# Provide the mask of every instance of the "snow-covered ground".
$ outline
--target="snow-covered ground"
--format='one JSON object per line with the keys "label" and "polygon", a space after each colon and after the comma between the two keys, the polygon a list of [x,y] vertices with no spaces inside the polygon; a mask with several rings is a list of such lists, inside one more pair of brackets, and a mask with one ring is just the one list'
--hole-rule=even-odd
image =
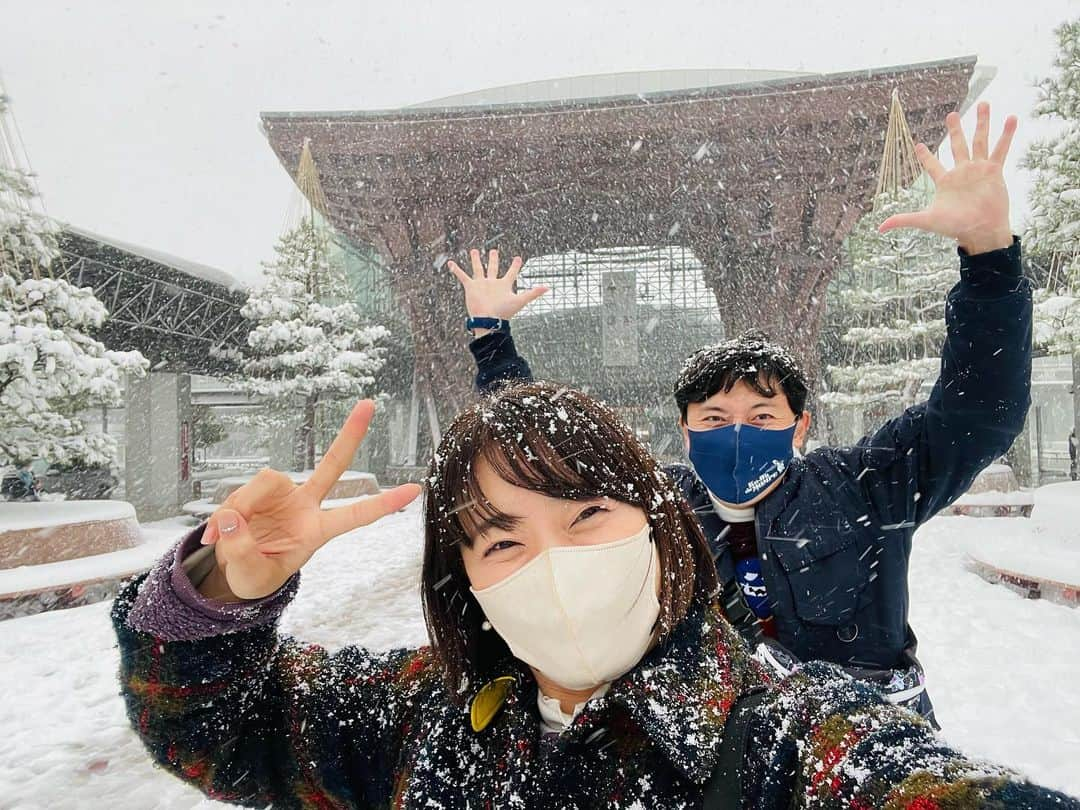
{"label": "snow-covered ground", "polygon": [[[982,548],[1041,548],[1050,543],[1067,550],[1080,544],[1080,499],[1057,489],[1032,520],[938,517],[918,532],[911,564],[912,622],[921,640],[920,650],[946,737],[966,751],[1013,765],[1039,782],[1080,796],[1080,610],[1020,598],[1005,588],[988,584],[964,568],[965,553]],[[116,679],[117,657],[105,603],[0,623],[0,805],[5,808],[110,808],[126,810],[221,807],[153,767],[126,721]],[[415,505],[378,525],[335,540],[309,563],[299,596],[282,621],[286,632],[332,647],[352,642],[381,647],[422,643],[425,639],[417,589],[421,544],[420,515]],[[154,537],[182,530],[182,521],[149,526]]]}
{"label": "snow-covered ground", "polygon": [[1036,506],[1030,520],[1030,531],[1025,533],[1021,542],[1009,529],[1010,521],[988,520],[978,542],[971,550],[972,556],[996,567],[1041,579],[1080,585],[1080,481],[1048,485],[1036,491]]}

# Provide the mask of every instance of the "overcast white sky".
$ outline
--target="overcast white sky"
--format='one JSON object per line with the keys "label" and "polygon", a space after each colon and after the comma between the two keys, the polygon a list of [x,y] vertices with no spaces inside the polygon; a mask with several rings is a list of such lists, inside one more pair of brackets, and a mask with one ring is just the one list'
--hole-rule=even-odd
{"label": "overcast white sky", "polygon": [[973,54],[1000,72],[983,97],[992,103],[996,125],[1007,111],[1022,115],[1007,177],[1014,195],[1014,228],[1023,224],[1027,179],[1014,166],[1031,136],[1051,131],[1029,119],[1035,79],[1047,74],[1054,54],[1053,28],[1078,10],[1077,0],[923,2],[919,0],[739,1],[729,0],[642,2],[435,2],[351,0],[176,2],[157,0],[0,0],[0,70],[49,213],[88,229],[217,267],[244,281],[256,280],[282,226],[293,186],[257,128],[259,111],[388,108],[495,85],[583,74],[673,68],[750,68],[828,72],[917,62]]}

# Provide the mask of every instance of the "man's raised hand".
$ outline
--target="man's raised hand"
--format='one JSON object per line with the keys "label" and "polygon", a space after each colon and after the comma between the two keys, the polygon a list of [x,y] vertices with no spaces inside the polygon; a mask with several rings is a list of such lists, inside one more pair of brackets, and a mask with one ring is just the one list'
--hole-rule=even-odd
{"label": "man's raised hand", "polygon": [[1003,168],[1017,125],[1016,115],[1007,117],[1000,137],[992,153],[989,152],[990,105],[982,101],[977,108],[977,124],[970,151],[957,112],[950,113],[946,120],[955,167],[948,171],[924,143],[916,145],[916,156],[935,184],[935,196],[929,208],[923,211],[896,215],[888,218],[878,228],[883,233],[896,228],[915,228],[955,238],[961,248],[973,255],[1012,245],[1012,235],[1009,220],[1009,200],[1003,176]]}
{"label": "man's raised hand", "polygon": [[530,303],[548,291],[548,287],[538,286],[519,292],[515,291],[514,285],[523,264],[520,256],[515,256],[506,272],[500,277],[498,250],[490,250],[486,269],[478,250],[472,249],[470,253],[472,275],[468,274],[454,261],[448,261],[448,267],[461,283],[465,293],[466,308],[470,317],[487,317],[503,319],[510,319]]}

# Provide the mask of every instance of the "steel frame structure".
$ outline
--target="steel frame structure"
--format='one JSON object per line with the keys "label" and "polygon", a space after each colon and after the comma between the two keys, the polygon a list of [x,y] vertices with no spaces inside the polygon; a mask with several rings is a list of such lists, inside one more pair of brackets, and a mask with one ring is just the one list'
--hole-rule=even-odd
{"label": "steel frame structure", "polygon": [[79,287],[90,287],[107,308],[109,316],[97,337],[112,350],[139,350],[150,362],[153,370],[219,375],[235,371],[237,354],[247,337],[248,325],[239,311],[246,300],[245,292],[187,274],[183,270],[72,231],[64,231],[59,235],[60,257],[52,271]]}

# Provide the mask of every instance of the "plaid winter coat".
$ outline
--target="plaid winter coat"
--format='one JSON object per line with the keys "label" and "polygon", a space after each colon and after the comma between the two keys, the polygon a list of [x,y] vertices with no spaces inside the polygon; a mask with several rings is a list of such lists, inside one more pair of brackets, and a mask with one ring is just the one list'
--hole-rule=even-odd
{"label": "plaid winter coat", "polygon": [[[248,806],[290,808],[700,808],[703,787],[714,768],[728,713],[736,698],[768,681],[715,607],[698,607],[679,625],[669,643],[654,650],[602,697],[591,701],[566,732],[552,740],[541,737],[534,681],[526,668],[510,660],[498,674],[515,679],[490,725],[476,732],[470,722],[469,700],[454,702],[444,687],[438,664],[427,649],[376,653],[350,646],[334,654],[277,634],[274,622],[295,591],[295,580],[271,598],[250,604],[223,605],[205,600],[192,588],[178,562],[198,544],[198,529],[152,571],[128,584],[116,600],[112,615],[121,650],[121,683],[131,722],[158,763],[211,797]],[[1080,808],[1080,802],[1023,782],[1003,769],[971,762],[940,743],[922,720],[889,705],[868,685],[855,682],[831,665],[813,664],[774,687],[753,714],[742,770],[744,807],[899,808],[1033,807]]]}

